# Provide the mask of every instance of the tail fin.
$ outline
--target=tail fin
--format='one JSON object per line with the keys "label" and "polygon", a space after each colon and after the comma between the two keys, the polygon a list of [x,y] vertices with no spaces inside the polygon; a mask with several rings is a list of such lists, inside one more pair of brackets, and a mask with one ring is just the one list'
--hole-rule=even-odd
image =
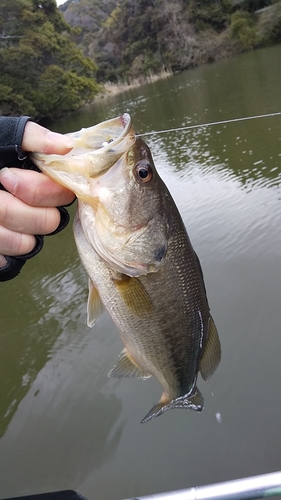
{"label": "tail fin", "polygon": [[166,404],[160,402],[153,406],[153,407],[144,418],[140,423],[145,423],[153,418],[161,415],[167,410],[176,408],[180,408],[191,409],[195,411],[202,411],[204,406],[204,402],[203,397],[197,387],[195,387],[195,392],[180,397],[173,400]]}

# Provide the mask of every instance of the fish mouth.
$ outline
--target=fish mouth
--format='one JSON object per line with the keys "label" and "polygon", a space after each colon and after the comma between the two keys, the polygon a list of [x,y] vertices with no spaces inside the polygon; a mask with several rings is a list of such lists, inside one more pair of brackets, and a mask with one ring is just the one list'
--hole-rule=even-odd
{"label": "fish mouth", "polygon": [[74,146],[70,152],[65,155],[51,154],[45,154],[36,152],[30,154],[31,160],[44,172],[55,181],[73,191],[78,197],[85,200],[87,196],[90,196],[90,179],[101,175],[110,169],[113,164],[135,143],[136,137],[131,118],[127,112],[118,117],[105,121],[88,128],[83,128],[79,131],[66,134],[65,135],[73,139]]}
{"label": "fish mouth", "polygon": [[103,153],[114,149],[129,132],[132,127],[132,121],[130,116],[127,112],[118,117],[105,121],[88,128],[83,128],[79,131],[67,134],[66,135],[74,140],[74,147],[70,155],[76,154],[80,154],[80,149],[82,149],[81,153],[87,152],[87,150],[94,151],[98,151]]}

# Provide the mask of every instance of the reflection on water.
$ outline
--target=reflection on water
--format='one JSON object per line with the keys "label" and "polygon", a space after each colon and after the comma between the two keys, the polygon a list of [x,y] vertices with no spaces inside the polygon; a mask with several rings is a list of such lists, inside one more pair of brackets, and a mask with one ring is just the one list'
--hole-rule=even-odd
{"label": "reflection on water", "polygon": [[71,321],[74,325],[79,318],[79,301],[77,300],[77,309],[71,313],[69,309],[69,302],[75,294],[82,302],[82,280],[79,288],[78,269],[75,273],[75,268],[60,271],[55,277],[48,273],[45,263],[48,258],[52,261],[52,257],[48,253],[48,245],[46,240],[44,252],[37,259],[38,268],[26,265],[15,286],[15,281],[5,284],[5,293],[2,299],[4,304],[7,304],[7,314],[2,316],[1,341],[1,361],[0,368],[1,372],[0,401],[0,436],[4,433],[5,429],[17,408],[18,404],[28,391],[38,372],[45,364],[51,355],[54,343]]}
{"label": "reflection on water", "polygon": [[[151,149],[157,167],[177,203],[194,246],[202,263],[211,309],[220,334],[223,356],[221,364],[209,383],[203,387],[205,408],[201,415],[186,411],[173,411],[145,425],[139,424],[145,410],[154,404],[159,394],[157,381],[115,380],[106,378],[122,347],[115,327],[106,312],[91,331],[86,325],[87,280],[77,255],[70,227],[55,237],[46,238],[44,250],[31,262],[27,263],[18,279],[1,285],[0,378],[0,496],[5,497],[61,489],[73,488],[91,499],[105,500],[126,498],[182,488],[277,470],[280,466],[279,426],[281,409],[280,378],[281,374],[280,353],[281,186],[281,116],[190,130],[144,136]],[[235,59],[207,66],[129,91],[112,99],[102,101],[55,125],[56,130],[65,132],[85,127],[127,111],[131,114],[137,132],[142,133],[277,111],[281,110],[280,46],[243,55]]]}
{"label": "reflection on water", "polygon": [[[65,488],[69,481],[80,481],[94,469],[100,468],[104,462],[111,459],[122,435],[122,422],[117,421],[121,411],[121,403],[115,395],[102,388],[106,376],[94,352],[96,348],[91,338],[84,333],[84,338],[77,332],[77,338],[66,342],[60,337],[53,347],[53,355],[38,375],[29,392],[20,405],[18,411],[9,427],[9,433],[2,439],[1,447],[5,457],[5,463],[13,463],[13,467],[19,466],[17,481],[24,482],[28,478],[30,486],[39,481],[42,489],[48,491],[53,478],[60,472],[56,488]],[[39,454],[40,460],[32,465],[24,460],[27,453],[35,457]],[[87,376],[91,389],[90,394],[86,391],[83,379]],[[17,444],[16,458],[10,445],[11,441]],[[76,454],[76,442],[83,448],[83,453]],[[80,383],[80,391],[73,389],[73,382],[76,387]],[[3,464],[0,458],[1,470]],[[80,369],[81,364],[85,369]]]}

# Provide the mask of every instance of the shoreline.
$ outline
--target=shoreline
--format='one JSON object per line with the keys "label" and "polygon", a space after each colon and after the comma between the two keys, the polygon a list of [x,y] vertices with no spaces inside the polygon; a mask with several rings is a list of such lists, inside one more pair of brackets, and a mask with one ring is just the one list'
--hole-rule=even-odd
{"label": "shoreline", "polygon": [[94,101],[97,101],[113,97],[130,89],[134,89],[143,85],[147,83],[151,83],[161,79],[167,78],[175,74],[171,71],[163,70],[157,74],[152,74],[146,77],[136,78],[130,80],[126,83],[121,81],[117,83],[107,82],[103,83],[103,91],[95,96]]}

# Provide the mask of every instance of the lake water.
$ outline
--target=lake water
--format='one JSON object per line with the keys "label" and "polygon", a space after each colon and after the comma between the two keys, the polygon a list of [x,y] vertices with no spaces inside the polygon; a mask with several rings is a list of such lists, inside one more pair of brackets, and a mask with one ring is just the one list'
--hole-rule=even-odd
{"label": "lake water", "polygon": [[[70,226],[56,237],[45,238],[44,250],[23,268],[21,275],[11,282],[1,284],[0,383],[0,498],[73,488],[90,500],[117,500],[228,480],[279,470],[281,465],[280,427],[281,415],[281,184],[281,116],[278,116],[143,136],[151,148],[158,171],[168,186],[181,212],[194,247],[201,261],[212,314],[217,325],[222,345],[222,361],[217,371],[206,385],[199,376],[198,385],[206,400],[203,414],[185,410],[172,410],[142,426],[140,421],[160,396],[162,390],[156,380],[115,380],[106,378],[122,348],[118,333],[106,312],[91,330],[86,325],[87,280],[77,254]],[[139,134],[281,111],[281,45],[185,72],[102,101],[55,125],[55,129],[64,132],[76,130],[129,111]]]}

